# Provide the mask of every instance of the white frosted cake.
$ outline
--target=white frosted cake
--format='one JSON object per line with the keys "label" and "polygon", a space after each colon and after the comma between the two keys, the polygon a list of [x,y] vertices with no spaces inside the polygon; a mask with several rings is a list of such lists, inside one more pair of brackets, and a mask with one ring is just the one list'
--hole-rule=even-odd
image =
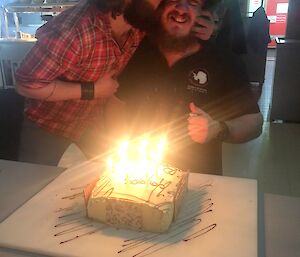
{"label": "white frosted cake", "polygon": [[163,232],[167,230],[172,222],[176,217],[187,188],[188,180],[188,172],[184,172],[178,169],[169,166],[163,165],[161,175],[151,182],[144,180],[127,180],[126,183],[119,183],[115,181],[109,173],[105,174],[98,180],[88,186],[84,191],[88,217],[118,228],[132,229],[132,230],[156,232]]}

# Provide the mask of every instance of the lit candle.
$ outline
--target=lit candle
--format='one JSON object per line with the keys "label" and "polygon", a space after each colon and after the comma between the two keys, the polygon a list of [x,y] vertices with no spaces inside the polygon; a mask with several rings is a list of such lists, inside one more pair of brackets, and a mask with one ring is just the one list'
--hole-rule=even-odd
{"label": "lit candle", "polygon": [[147,148],[149,143],[147,139],[142,139],[139,146],[139,152],[137,156],[140,158],[137,161],[138,172],[144,170],[145,172],[144,177],[145,175],[145,182],[148,186],[149,180],[149,174],[147,162]]}
{"label": "lit candle", "polygon": [[110,175],[111,176],[115,175],[112,173],[114,173],[113,166],[113,162],[112,157],[109,157],[107,160],[107,170]]}
{"label": "lit candle", "polygon": [[119,148],[119,156],[120,162],[119,169],[118,173],[123,175],[123,179],[124,179],[126,184],[128,185],[129,183],[128,173],[129,171],[128,157],[127,157],[129,142],[127,141],[123,141],[125,142],[122,142]]}
{"label": "lit candle", "polygon": [[[107,160],[107,169],[113,178],[116,184],[124,183],[128,186],[133,181],[140,184],[146,184],[147,186],[152,182],[159,181],[163,171],[161,165],[163,158],[164,149],[166,144],[166,138],[162,136],[159,140],[149,140],[145,138],[134,144],[129,145],[129,141],[124,141],[119,145],[118,152]],[[150,141],[154,142],[150,144]]]}

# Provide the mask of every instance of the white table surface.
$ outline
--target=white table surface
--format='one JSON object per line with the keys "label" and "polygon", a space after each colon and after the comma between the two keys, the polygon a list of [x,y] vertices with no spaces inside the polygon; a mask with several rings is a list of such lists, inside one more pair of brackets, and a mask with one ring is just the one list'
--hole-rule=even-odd
{"label": "white table surface", "polygon": [[[163,235],[151,235],[149,241],[145,240],[146,234],[132,231],[118,230],[91,223],[84,225],[87,220],[80,211],[84,209],[84,201],[80,195],[82,191],[80,187],[88,183],[100,173],[99,164],[94,163],[67,170],[63,173],[27,202],[0,224],[0,246],[5,247],[0,252],[0,256],[38,256],[42,254],[50,256],[88,257],[99,256],[147,256],[174,256],[231,257],[235,256],[244,257],[257,257],[257,184],[255,180],[233,178],[209,175],[195,174],[190,174],[189,191],[179,217],[179,221],[173,225],[168,233]],[[178,222],[193,214],[200,220],[194,220],[177,227]],[[62,199],[63,196],[71,195],[79,193],[75,199]],[[28,255],[6,249],[9,248],[33,253]],[[129,243],[133,245],[132,249],[121,246]],[[22,167],[23,163],[15,163],[16,167]],[[61,208],[72,207],[71,211],[61,209]],[[118,254],[117,252],[123,249],[129,250]],[[54,227],[62,222],[64,226]],[[137,240],[124,241],[133,238]],[[142,240],[136,238],[143,236]],[[81,237],[73,240],[77,236]],[[188,241],[183,239],[193,239]]]}
{"label": "white table surface", "polygon": [[0,223],[25,202],[38,192],[54,179],[65,170],[57,167],[49,166],[39,165],[27,163],[19,163],[12,161],[0,160],[0,209],[1,207],[0,216]]}

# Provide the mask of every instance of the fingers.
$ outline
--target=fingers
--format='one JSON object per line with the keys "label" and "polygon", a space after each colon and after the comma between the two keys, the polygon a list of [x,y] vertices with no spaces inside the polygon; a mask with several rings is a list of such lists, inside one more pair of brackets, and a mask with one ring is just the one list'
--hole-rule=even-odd
{"label": "fingers", "polygon": [[114,70],[110,70],[110,71],[106,73],[103,77],[103,78],[107,78],[111,77],[112,79],[116,79],[116,73],[118,73]]}
{"label": "fingers", "polygon": [[197,114],[195,115],[190,115],[193,116],[202,115],[206,116],[206,113],[203,111],[192,102],[191,102],[189,106],[191,111],[191,114]]}
{"label": "fingers", "polygon": [[208,11],[202,11],[200,16],[196,19],[196,23],[200,26],[205,27],[212,27],[210,26],[214,25],[214,19],[212,14]]}
{"label": "fingers", "polygon": [[196,142],[199,143],[205,143],[207,139],[208,135],[208,126],[207,121],[205,118],[201,117],[198,117],[194,119],[189,119],[188,128],[188,133],[191,139]]}
{"label": "fingers", "polygon": [[95,82],[95,96],[98,97],[109,97],[116,93],[119,86],[119,82],[111,76],[115,74],[115,72],[113,71],[111,71],[107,73],[102,77]]}
{"label": "fingers", "polygon": [[197,18],[196,22],[196,26],[194,26],[193,31],[196,35],[199,38],[203,40],[208,40],[211,36],[215,28],[214,20],[212,15],[211,13],[207,11],[203,11],[201,14],[201,16]]}
{"label": "fingers", "polygon": [[198,143],[205,143],[208,137],[209,123],[209,118],[207,114],[202,110],[196,106],[192,101],[189,106],[191,111],[190,117],[188,119],[188,133],[192,140]]}
{"label": "fingers", "polygon": [[211,21],[209,22],[213,22],[214,18],[211,12],[210,11],[206,11],[204,10],[202,11],[201,12],[201,16],[199,17],[202,17],[206,20]]}
{"label": "fingers", "polygon": [[117,80],[112,79],[112,81],[110,85],[111,89],[111,92],[116,93],[119,87],[119,84]]}
{"label": "fingers", "polygon": [[192,101],[189,105],[191,112],[192,113],[196,113],[197,109],[196,110],[196,106]]}

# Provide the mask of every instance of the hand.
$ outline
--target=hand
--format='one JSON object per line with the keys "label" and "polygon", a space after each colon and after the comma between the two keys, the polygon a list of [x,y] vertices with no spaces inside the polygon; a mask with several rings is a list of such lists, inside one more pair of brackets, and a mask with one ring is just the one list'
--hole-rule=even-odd
{"label": "hand", "polygon": [[201,14],[202,15],[198,17],[196,21],[196,25],[193,28],[193,32],[195,33],[196,37],[202,40],[209,40],[214,31],[215,27],[214,19],[212,14],[208,11],[202,11]]}
{"label": "hand", "polygon": [[112,96],[117,90],[119,86],[119,84],[117,80],[113,78],[115,74],[115,71],[111,71],[100,78],[95,82],[95,98],[106,98]]}
{"label": "hand", "polygon": [[190,107],[191,113],[190,117],[188,119],[188,127],[189,135],[193,141],[202,144],[206,143],[215,138],[219,130],[219,123],[212,119],[209,114],[208,114],[199,108],[193,103],[190,103]]}

